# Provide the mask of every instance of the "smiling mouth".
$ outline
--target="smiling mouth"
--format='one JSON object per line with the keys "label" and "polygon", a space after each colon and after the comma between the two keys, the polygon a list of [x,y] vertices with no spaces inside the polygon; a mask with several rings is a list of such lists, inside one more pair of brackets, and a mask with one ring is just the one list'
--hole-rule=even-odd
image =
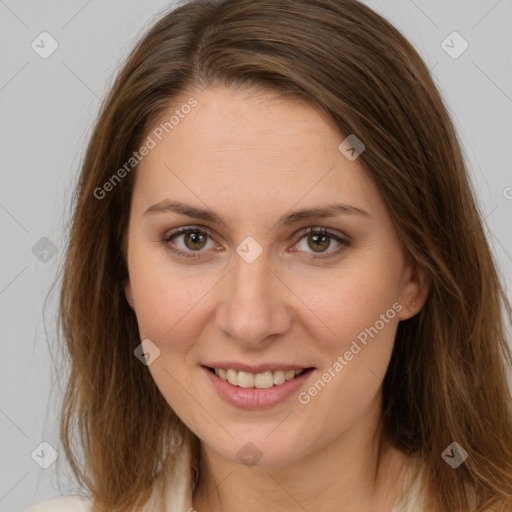
{"label": "smiling mouth", "polygon": [[286,382],[294,379],[298,376],[313,370],[313,368],[300,369],[294,370],[283,370],[267,371],[256,374],[244,371],[239,371],[231,369],[205,367],[212,373],[221,379],[236,387],[247,388],[266,389],[279,386]]}

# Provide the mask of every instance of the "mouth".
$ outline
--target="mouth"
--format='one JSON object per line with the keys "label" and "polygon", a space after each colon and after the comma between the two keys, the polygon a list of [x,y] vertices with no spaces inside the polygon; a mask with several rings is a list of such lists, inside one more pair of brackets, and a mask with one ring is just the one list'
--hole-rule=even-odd
{"label": "mouth", "polygon": [[302,368],[293,370],[269,370],[257,373],[253,373],[246,371],[240,371],[229,368],[215,368],[206,366],[207,370],[214,374],[222,380],[234,386],[248,389],[252,388],[259,389],[266,389],[282,385],[286,382],[292,380],[305,373],[313,370],[313,368]]}
{"label": "mouth", "polygon": [[266,409],[288,401],[293,396],[299,393],[300,389],[306,386],[316,369],[313,367],[292,369],[291,365],[285,369],[274,368],[266,370],[262,367],[257,368],[258,373],[247,372],[248,366],[243,370],[238,369],[206,366],[202,365],[202,369],[210,384],[223,401],[238,408],[255,410],[256,409]]}

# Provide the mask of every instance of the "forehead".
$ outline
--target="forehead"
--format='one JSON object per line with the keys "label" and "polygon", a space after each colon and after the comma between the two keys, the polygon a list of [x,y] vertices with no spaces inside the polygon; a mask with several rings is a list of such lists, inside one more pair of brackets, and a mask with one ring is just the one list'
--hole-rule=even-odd
{"label": "forehead", "polygon": [[[281,97],[276,93],[269,91],[236,90],[230,88],[218,87],[193,94],[184,94],[173,100],[172,104],[155,124],[155,129],[163,128],[162,137],[172,145],[173,140],[177,143],[184,144],[187,149],[191,147],[200,152],[240,147],[263,153],[273,153],[292,148],[301,149],[300,154],[308,154],[307,148],[301,145],[305,137],[316,146],[336,145],[341,136],[319,109],[301,100]],[[192,97],[197,105],[190,109],[186,108]],[[173,127],[165,123],[172,119]],[[287,154],[288,158],[293,158],[293,154]]]}
{"label": "forehead", "polygon": [[[198,198],[206,197],[225,207],[237,201],[248,206],[252,197],[261,205],[264,198],[276,204],[301,201],[303,207],[308,202],[348,200],[367,203],[372,194],[371,185],[361,163],[347,159],[337,147],[345,138],[324,115],[307,103],[295,99],[283,98],[270,91],[237,91],[225,88],[216,88],[179,96],[147,132],[155,145],[137,167],[136,194],[145,196],[146,200],[156,202],[176,193]],[[195,102],[192,108],[184,107]]]}

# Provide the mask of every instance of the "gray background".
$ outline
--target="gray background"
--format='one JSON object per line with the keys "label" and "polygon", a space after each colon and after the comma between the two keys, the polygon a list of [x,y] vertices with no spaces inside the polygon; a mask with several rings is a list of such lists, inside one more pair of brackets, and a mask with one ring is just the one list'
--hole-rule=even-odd
{"label": "gray background", "polygon": [[[0,271],[0,309],[2,345],[0,376],[0,511],[19,511],[35,502],[74,490],[73,480],[64,465],[53,464],[44,470],[35,461],[50,461],[50,450],[37,448],[42,441],[49,442],[63,458],[57,435],[56,412],[62,390],[52,385],[52,362],[47,343],[54,336],[56,293],[51,294],[43,320],[43,306],[62,261],[67,205],[91,128],[101,101],[122,61],[147,26],[171,5],[170,1],[100,0],[37,1],[0,0],[0,177],[0,237],[2,245]],[[512,172],[512,0],[396,0],[388,1],[366,0],[367,4],[393,22],[412,42],[426,61],[448,105],[463,144],[471,175],[505,287],[509,290],[512,273]],[[455,30],[469,43],[469,48],[456,59],[449,55],[440,45]],[[58,42],[57,50],[44,60],[30,45],[45,30]],[[452,55],[462,49],[462,41],[452,37],[446,42]],[[41,248],[37,244],[44,236],[52,242]]]}

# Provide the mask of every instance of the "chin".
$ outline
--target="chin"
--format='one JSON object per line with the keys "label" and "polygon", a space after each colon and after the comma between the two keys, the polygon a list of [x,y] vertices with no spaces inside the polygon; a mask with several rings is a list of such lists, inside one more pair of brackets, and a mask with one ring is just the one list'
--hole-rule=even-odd
{"label": "chin", "polygon": [[286,427],[281,433],[274,432],[268,435],[272,430],[265,424],[265,434],[261,434],[261,427],[254,429],[252,434],[250,428],[246,428],[244,432],[234,438],[225,439],[221,442],[205,442],[222,457],[236,464],[249,467],[253,466],[264,467],[280,467],[289,465],[306,455],[306,447],[303,433],[291,433]]}

